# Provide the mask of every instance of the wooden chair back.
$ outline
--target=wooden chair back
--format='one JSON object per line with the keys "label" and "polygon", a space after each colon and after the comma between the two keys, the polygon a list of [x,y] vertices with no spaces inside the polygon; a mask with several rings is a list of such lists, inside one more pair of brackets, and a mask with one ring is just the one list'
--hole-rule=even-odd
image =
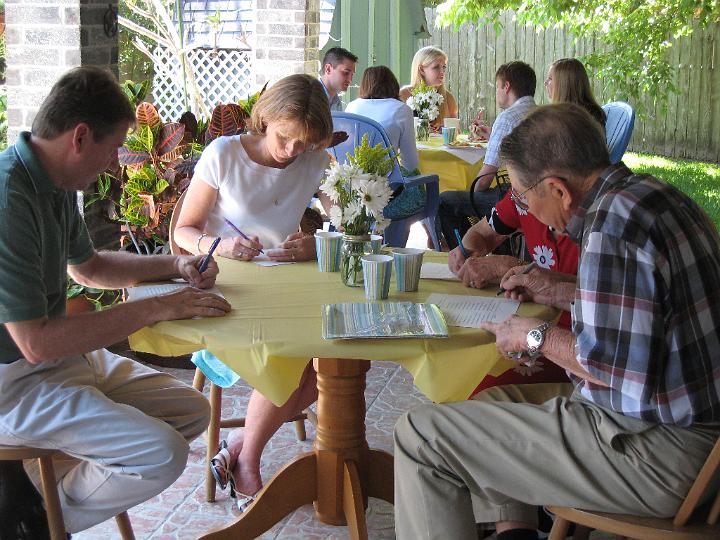
{"label": "wooden chair back", "polygon": [[645,540],[695,540],[720,538],[720,528],[718,521],[720,514],[720,490],[716,493],[704,523],[688,523],[691,516],[695,512],[720,468],[720,439],[719,437],[674,518],[670,519],[652,518],[587,511],[573,508],[551,506],[547,508],[557,516],[548,540],[559,540],[564,539],[570,523],[605,531],[630,538]]}

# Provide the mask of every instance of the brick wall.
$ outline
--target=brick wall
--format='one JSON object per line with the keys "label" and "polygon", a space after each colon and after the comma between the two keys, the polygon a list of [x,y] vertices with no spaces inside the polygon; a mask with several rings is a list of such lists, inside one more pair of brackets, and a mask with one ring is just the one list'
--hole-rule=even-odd
{"label": "brick wall", "polygon": [[[94,65],[107,66],[117,75],[118,49],[117,37],[106,37],[103,27],[103,19],[110,3],[117,9],[117,0],[6,0],[6,42],[8,113],[8,143],[12,144],[20,131],[29,130],[38,108],[54,83],[68,69],[81,65]],[[117,245],[118,227],[99,216],[99,207],[94,207],[86,215],[86,221],[97,246],[101,248]]]}
{"label": "brick wall", "polygon": [[267,82],[273,82],[285,76],[295,73],[302,73],[317,75],[319,71],[318,47],[320,26],[320,0],[255,0],[256,6],[255,42],[257,83],[260,87]]}

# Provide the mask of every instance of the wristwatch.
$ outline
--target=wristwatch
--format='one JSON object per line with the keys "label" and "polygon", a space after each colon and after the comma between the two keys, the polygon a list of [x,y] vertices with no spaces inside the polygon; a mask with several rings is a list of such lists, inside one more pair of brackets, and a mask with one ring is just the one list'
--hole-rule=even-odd
{"label": "wristwatch", "polygon": [[550,326],[550,323],[545,322],[530,330],[527,335],[527,354],[531,359],[540,356],[540,350],[545,340],[545,333]]}

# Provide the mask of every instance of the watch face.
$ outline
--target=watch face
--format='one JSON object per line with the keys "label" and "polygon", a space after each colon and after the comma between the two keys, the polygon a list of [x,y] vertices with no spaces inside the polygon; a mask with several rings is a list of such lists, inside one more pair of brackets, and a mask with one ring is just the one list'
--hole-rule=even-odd
{"label": "watch face", "polygon": [[533,348],[537,348],[542,345],[543,339],[543,333],[537,329],[533,329],[528,333],[527,337],[527,341],[528,347]]}

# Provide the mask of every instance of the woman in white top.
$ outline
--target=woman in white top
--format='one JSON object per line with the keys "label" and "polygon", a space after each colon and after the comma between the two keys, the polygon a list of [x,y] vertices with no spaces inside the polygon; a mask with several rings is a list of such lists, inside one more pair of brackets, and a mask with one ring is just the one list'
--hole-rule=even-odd
{"label": "woman in white top", "polygon": [[349,103],[346,108],[346,112],[357,114],[373,119],[383,127],[392,145],[399,150],[402,164],[407,170],[412,171],[418,167],[418,155],[416,147],[414,123],[412,110],[406,104],[399,100],[399,83],[390,69],[385,66],[368,67],[363,74],[359,91],[359,98]]}
{"label": "woman in white top", "polygon": [[[292,75],[279,81],[264,93],[253,108],[249,134],[216,139],[205,149],[197,165],[175,229],[175,238],[180,247],[195,254],[206,253],[215,238],[222,237],[216,252],[219,256],[250,261],[262,249],[273,259],[284,261],[314,259],[315,255],[314,238],[296,232],[305,207],[318,189],[328,161],[325,151],[332,137],[332,121],[327,98],[319,81],[309,75]],[[211,470],[222,490],[229,484],[241,511],[253,501],[253,496],[262,486],[260,459],[264,447],[283,422],[294,417],[317,399],[315,372],[309,363],[302,377],[299,387],[281,407],[276,406],[257,391],[253,391],[247,410],[245,429],[234,429],[210,463]],[[226,223],[225,218],[229,220],[249,238],[244,238]],[[321,201],[329,208],[329,202],[321,193]]]}

